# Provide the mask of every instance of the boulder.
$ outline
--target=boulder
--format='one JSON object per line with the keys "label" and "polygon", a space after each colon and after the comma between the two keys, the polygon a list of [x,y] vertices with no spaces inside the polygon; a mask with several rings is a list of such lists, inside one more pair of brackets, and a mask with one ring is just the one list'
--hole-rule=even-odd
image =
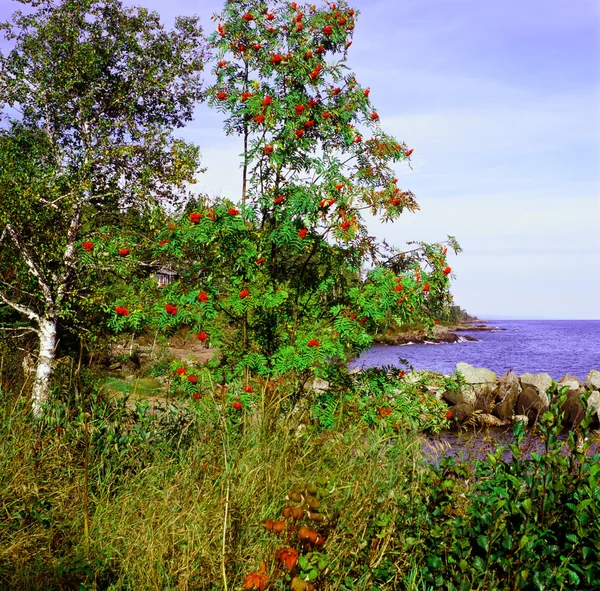
{"label": "boulder", "polygon": [[473,412],[474,410],[473,405],[463,402],[449,408],[449,410],[452,414],[453,419],[457,420],[459,423],[463,423]]}
{"label": "boulder", "polygon": [[468,421],[471,422],[478,426],[497,427],[508,425],[508,421],[505,421],[491,414],[483,413],[474,413]]}
{"label": "boulder", "polygon": [[474,407],[475,405],[475,410],[478,410],[484,413],[490,413],[496,401],[496,384],[492,383],[486,383],[484,384],[478,384],[471,386],[475,396]]}
{"label": "boulder", "polygon": [[463,402],[465,402],[464,397],[462,392],[457,392],[454,390],[444,390],[441,394],[442,399],[451,405],[457,405]]}
{"label": "boulder", "polygon": [[312,390],[318,393],[321,393],[329,390],[329,386],[330,386],[329,382],[322,379],[318,377],[315,377],[312,384]]}
{"label": "boulder", "polygon": [[514,419],[513,420],[515,424],[519,422],[523,422],[525,427],[527,427],[529,421],[527,416],[523,415],[515,415]]}
{"label": "boulder", "polygon": [[545,410],[544,406],[544,402],[541,398],[537,390],[532,386],[526,386],[518,396],[515,413],[518,415],[526,416],[528,419],[528,423],[535,423],[540,415]]}
{"label": "boulder", "polygon": [[574,391],[580,394],[584,392],[585,390],[584,386],[580,379],[576,376],[571,375],[567,373],[559,382],[559,387],[568,386],[570,391]]}
{"label": "boulder", "polygon": [[500,379],[498,385],[493,394],[494,399],[498,399],[501,401],[493,407],[493,414],[504,420],[509,420],[513,418],[515,406],[521,390],[518,375],[511,370],[503,375]]}
{"label": "boulder", "polygon": [[560,410],[564,413],[563,423],[577,429],[585,414],[585,411],[579,399],[579,395],[578,391],[572,389],[567,393],[567,397]]}
{"label": "boulder", "polygon": [[490,370],[483,368],[476,368],[464,362],[458,362],[455,370],[461,373],[468,384],[480,384],[488,382],[497,382],[497,374]]}
{"label": "boulder", "polygon": [[593,416],[596,424],[600,423],[600,391],[593,391],[588,398],[587,403],[588,409],[591,409],[592,416]]}
{"label": "boulder", "polygon": [[475,405],[477,398],[477,393],[474,385],[465,385],[462,389],[463,401],[471,405]]}
{"label": "boulder", "polygon": [[534,387],[537,391],[540,398],[544,404],[544,411],[549,407],[549,401],[547,393],[548,390],[551,386],[553,381],[551,377],[548,373],[542,373],[536,374],[526,373],[520,376],[520,381],[523,389],[529,386]]}
{"label": "boulder", "polygon": [[589,390],[600,391],[600,371],[593,369],[587,374],[585,381],[585,387]]}

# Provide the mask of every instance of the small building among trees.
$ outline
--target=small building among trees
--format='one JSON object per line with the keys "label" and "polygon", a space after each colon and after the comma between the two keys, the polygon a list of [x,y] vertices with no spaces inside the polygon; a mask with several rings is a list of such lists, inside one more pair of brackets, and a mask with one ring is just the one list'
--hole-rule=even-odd
{"label": "small building among trees", "polygon": [[177,277],[177,273],[174,271],[165,267],[161,267],[156,273],[157,283],[160,288],[164,287],[166,285],[170,285],[174,281],[175,281]]}

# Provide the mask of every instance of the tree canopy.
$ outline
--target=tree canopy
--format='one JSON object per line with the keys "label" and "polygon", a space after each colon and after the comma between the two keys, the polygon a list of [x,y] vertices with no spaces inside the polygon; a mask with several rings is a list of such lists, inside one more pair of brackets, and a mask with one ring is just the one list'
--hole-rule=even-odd
{"label": "tree canopy", "polygon": [[89,246],[79,244],[82,225],[95,225],[100,216],[114,223],[129,209],[149,210],[158,203],[181,200],[200,165],[198,148],[172,136],[172,131],[191,119],[194,107],[202,95],[201,76],[207,54],[197,17],[178,18],[172,31],[165,30],[156,14],[142,8],[125,8],[119,0],[30,0],[31,14],[17,13],[0,27],[12,48],[0,57],[0,145],[0,226],[4,282],[0,286],[0,300],[31,322],[40,339],[40,353],[34,391],[34,407],[37,411],[45,398],[59,319],[66,320],[74,303],[89,290],[89,269],[84,270]]}

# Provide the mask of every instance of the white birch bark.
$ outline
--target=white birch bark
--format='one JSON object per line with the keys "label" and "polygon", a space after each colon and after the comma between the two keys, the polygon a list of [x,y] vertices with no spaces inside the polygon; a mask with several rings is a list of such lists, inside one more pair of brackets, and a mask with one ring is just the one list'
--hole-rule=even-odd
{"label": "white birch bark", "polygon": [[50,379],[55,353],[57,334],[57,319],[54,317],[41,317],[38,330],[40,344],[35,376],[31,396],[32,409],[34,418],[38,419],[42,417],[44,404],[48,403]]}

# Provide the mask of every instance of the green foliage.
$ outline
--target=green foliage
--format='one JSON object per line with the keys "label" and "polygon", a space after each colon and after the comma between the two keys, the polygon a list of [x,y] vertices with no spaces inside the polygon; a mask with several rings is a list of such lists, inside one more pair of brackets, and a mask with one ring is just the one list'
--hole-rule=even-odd
{"label": "green foliage", "polygon": [[[200,75],[207,53],[197,18],[177,18],[173,31],[165,31],[157,15],[142,8],[127,8],[118,0],[24,0],[30,13],[17,12],[0,27],[10,47],[0,55],[0,271],[4,280],[0,289],[0,301],[10,307],[42,337],[42,326],[71,331],[78,341],[82,331],[91,345],[107,319],[102,316],[103,292],[111,290],[111,299],[119,297],[121,288],[113,286],[136,270],[122,256],[111,257],[99,251],[107,233],[98,229],[109,225],[119,230],[119,250],[133,243],[133,237],[149,233],[158,204],[181,202],[199,167],[199,149],[172,136],[172,131],[191,119],[195,104],[201,99]],[[46,398],[48,380],[36,383],[34,396],[41,402]],[[142,316],[133,313],[128,323],[135,331],[142,328]],[[47,338],[42,348],[54,352],[57,336]],[[123,326],[113,321],[112,326],[117,331]]]}
{"label": "green foliage", "polygon": [[[550,411],[545,413],[537,427],[545,443],[545,452],[526,457],[520,446],[524,436],[522,422],[515,426],[516,443],[510,445],[513,456],[507,463],[501,460],[503,447],[472,466],[455,462],[452,458],[442,460],[433,470],[428,493],[420,497],[419,504],[405,507],[403,527],[410,523],[426,551],[415,554],[415,563],[427,563],[421,569],[421,579],[441,589],[595,589],[600,583],[600,494],[600,455],[589,455],[588,429],[584,427],[580,435],[572,431],[563,439],[560,411],[568,388],[563,388],[553,399]],[[471,481],[473,485],[465,497],[465,485]]]}
{"label": "green foliage", "polygon": [[[378,322],[390,315],[406,322],[413,318],[432,323],[433,315],[450,301],[448,275],[444,273],[446,245],[419,243],[404,254],[370,238],[361,211],[367,210],[387,222],[418,208],[411,192],[399,190],[392,166],[409,160],[412,150],[384,132],[366,87],[361,87],[345,62],[358,13],[342,1],[335,10],[329,5],[291,7],[289,3],[254,0],[226,3],[221,15],[216,15],[217,31],[209,36],[216,82],[207,92],[209,104],[225,114],[225,131],[240,136],[243,143],[242,182],[244,188],[239,205],[225,198],[198,197],[151,236],[157,256],[163,256],[178,273],[178,280],[162,292],[153,305],[134,281],[127,299],[114,300],[113,307],[126,307],[130,315],[112,316],[111,325],[117,330],[137,330],[144,325],[167,332],[185,324],[198,334],[204,333],[235,381],[254,375],[276,379],[291,373],[302,381],[332,365],[343,373],[347,360],[369,347]],[[458,243],[449,236],[448,245],[458,251]],[[114,253],[117,246],[109,243],[108,251]],[[332,23],[331,35],[323,31]]]}

